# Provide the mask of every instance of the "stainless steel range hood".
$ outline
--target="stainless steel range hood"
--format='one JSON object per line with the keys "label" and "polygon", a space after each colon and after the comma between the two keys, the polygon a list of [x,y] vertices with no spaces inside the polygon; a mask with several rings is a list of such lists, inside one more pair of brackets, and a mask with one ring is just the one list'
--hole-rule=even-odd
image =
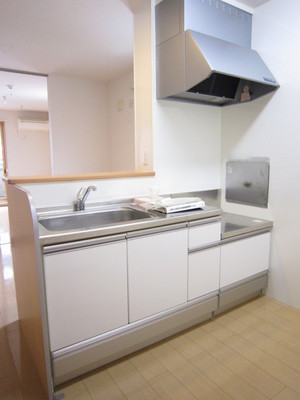
{"label": "stainless steel range hood", "polygon": [[[189,101],[207,103],[220,106],[250,101],[276,90],[280,86],[257,52],[248,47],[249,39],[249,22],[246,28],[246,46],[221,38],[223,35],[227,39],[228,33],[224,28],[229,23],[232,37],[240,34],[243,18],[240,18],[239,25],[236,30],[232,29],[232,24],[224,7],[223,15],[217,10],[217,17],[223,21],[226,17],[225,25],[214,36],[190,29],[183,30],[181,23],[178,32],[165,26],[163,36],[161,28],[157,26],[160,37],[164,36],[157,46],[157,98],[181,99]],[[175,19],[176,12],[189,14],[185,9],[186,5],[195,7],[195,2],[202,7],[200,11],[207,24],[207,15],[203,15],[203,11],[209,10],[210,23],[214,16],[215,10],[204,4],[205,0],[190,0],[176,0],[180,7],[174,11],[174,0],[172,11]],[[167,7],[162,15],[158,13],[157,23],[161,23],[165,19],[161,17],[167,13],[170,21],[170,0],[164,0]],[[232,14],[232,6],[226,5]],[[204,25],[202,20],[202,30],[207,31]],[[219,4],[224,2],[214,0]],[[250,19],[250,37],[251,35],[251,23]],[[213,21],[219,26],[218,21]]]}

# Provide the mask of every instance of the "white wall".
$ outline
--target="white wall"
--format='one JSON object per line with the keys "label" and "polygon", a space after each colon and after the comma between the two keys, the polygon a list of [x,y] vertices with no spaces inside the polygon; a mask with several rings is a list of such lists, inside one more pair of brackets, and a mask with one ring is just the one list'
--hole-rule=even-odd
{"label": "white wall", "polygon": [[48,120],[48,113],[44,112],[26,111],[8,111],[0,110],[0,120],[4,121],[5,137],[5,143],[7,159],[8,172],[9,176],[24,176],[47,175],[51,174],[50,155],[50,151],[49,132],[36,131],[34,132],[29,131],[23,132],[18,132],[18,118],[21,118],[31,120]]}
{"label": "white wall", "polygon": [[52,168],[55,175],[65,174],[88,173],[101,171],[105,171],[109,170],[108,154],[107,150],[108,146],[107,94],[106,85],[92,80],[75,78],[68,76],[52,74],[48,77],[48,96],[52,154]]}
{"label": "white wall", "polygon": [[134,110],[134,93],[133,70],[130,70],[117,79],[112,81],[107,84],[108,100],[108,137],[109,145],[108,149],[109,153],[109,167],[107,171],[130,171],[135,170],[135,133]]}
{"label": "white wall", "polygon": [[50,75],[48,79],[49,107],[51,130],[52,169],[54,175],[65,174],[79,174],[106,171],[135,170],[135,164],[134,100],[133,89],[133,72],[129,71],[114,81],[106,83],[76,77],[57,75]]}
{"label": "white wall", "polygon": [[192,104],[162,100],[155,101],[153,109],[154,113],[153,133],[154,147],[154,169],[156,173],[156,184],[161,188],[162,192],[170,193],[173,192],[202,190],[220,188],[220,143],[221,138],[220,133],[220,109],[218,108],[204,106],[197,104]]}
{"label": "white wall", "polygon": [[300,247],[298,241],[300,226],[300,215],[299,211],[300,197],[300,181],[299,177],[300,165],[299,151],[300,147],[300,121],[299,117],[300,103],[299,89],[300,85],[300,26],[299,22],[300,8],[300,0],[290,0],[286,2],[279,0],[272,0],[257,8],[253,17],[253,36],[252,45],[261,55],[279,82],[281,86],[276,93],[251,103],[228,108],[222,110],[222,186],[225,186],[225,162],[231,158],[242,158],[250,156],[266,156],[270,158],[270,174],[269,205],[268,209],[239,206],[227,203],[223,199],[223,210],[270,219],[274,221],[271,250],[271,267],[268,294],[273,297],[296,307],[300,308]]}
{"label": "white wall", "polygon": [[[165,193],[214,189],[220,187],[221,144],[220,127],[220,108],[203,105],[169,101],[157,101],[155,91],[155,52],[154,17],[149,26],[147,22],[150,13],[154,14],[154,0],[151,1],[152,8],[139,9],[138,22],[145,22],[134,25],[138,29],[143,29],[147,32],[141,32],[145,45],[149,34],[148,41],[152,40],[152,71],[148,64],[151,57],[139,58],[138,68],[140,73],[135,74],[135,86],[142,91],[144,99],[138,101],[139,108],[138,129],[144,128],[147,132],[152,125],[154,167],[155,177],[101,180],[94,182],[85,181],[25,186],[32,191],[35,202],[38,207],[48,206],[48,205],[72,203],[78,190],[83,186],[96,183],[98,190],[90,195],[90,201],[97,201],[131,197],[148,194],[151,186],[159,186],[161,193]],[[148,85],[151,89],[151,80],[153,87],[153,93],[149,93]],[[145,109],[145,105],[150,102],[151,106]],[[140,147],[147,146],[147,140]],[[143,58],[145,65],[141,65]],[[148,12],[148,15],[141,15]],[[152,109],[152,119],[150,113]]]}
{"label": "white wall", "polygon": [[36,207],[43,207],[55,205],[71,204],[75,199],[76,194],[81,187],[93,184],[99,188],[96,192],[92,192],[89,198],[90,202],[125,198],[149,194],[150,186],[159,186],[160,193],[183,192],[213,189],[220,187],[220,163],[221,157],[220,150],[221,146],[220,127],[220,109],[193,104],[167,101],[154,101],[153,108],[154,112],[153,117],[154,167],[155,177],[100,180],[94,181],[83,181],[46,184],[29,184],[24,186],[32,192]]}

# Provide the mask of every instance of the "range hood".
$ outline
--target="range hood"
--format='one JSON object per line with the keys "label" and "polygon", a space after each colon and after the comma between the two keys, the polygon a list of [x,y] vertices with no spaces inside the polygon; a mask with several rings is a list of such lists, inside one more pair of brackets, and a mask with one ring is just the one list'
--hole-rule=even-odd
{"label": "range hood", "polygon": [[[249,47],[249,40],[251,44],[251,15],[247,14],[248,21],[244,30],[244,12],[219,0],[214,3],[225,4],[223,11],[218,8],[216,12],[211,6],[212,0],[205,5],[205,0],[177,0],[178,8],[174,13],[174,0],[171,11],[169,0],[165,0],[158,5],[168,6],[160,13],[156,13],[158,23],[164,22],[164,29],[156,25],[158,34],[157,57],[157,99],[165,98],[204,103],[221,106],[250,101],[276,90],[279,84],[257,52]],[[168,11],[168,19],[170,23],[170,10],[174,17],[178,13],[192,14],[195,4],[201,7],[200,13],[205,21],[200,23],[201,27],[205,32],[201,32],[190,29],[183,30],[182,24],[179,24],[179,30],[167,28],[164,16]],[[232,22],[229,17],[232,13],[232,8],[235,8],[235,17],[238,10],[242,15],[238,22],[236,29],[232,29]],[[212,27],[206,28],[209,19],[209,24],[216,13],[219,20],[213,21],[218,28],[212,35],[206,33],[208,29],[210,34]],[[242,44],[236,42],[235,37],[243,37]],[[226,30],[226,24],[230,25],[230,31]],[[232,37],[227,41],[229,33]],[[210,13],[207,19],[207,9]],[[230,13],[226,12],[230,6]],[[243,36],[239,34],[243,29]]]}

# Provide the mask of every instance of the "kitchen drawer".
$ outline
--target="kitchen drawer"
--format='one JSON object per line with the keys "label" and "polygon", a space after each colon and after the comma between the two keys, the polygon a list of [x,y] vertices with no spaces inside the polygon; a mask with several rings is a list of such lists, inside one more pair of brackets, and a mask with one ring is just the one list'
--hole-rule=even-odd
{"label": "kitchen drawer", "polygon": [[220,246],[210,248],[206,249],[196,252],[189,254],[188,286],[188,299],[189,301],[202,296],[206,295],[215,291],[219,290],[219,283],[220,261]]}
{"label": "kitchen drawer", "polygon": [[270,236],[270,232],[242,239],[221,245],[221,258],[220,281],[220,287],[223,288],[239,281],[246,279],[269,269]]}
{"label": "kitchen drawer", "polygon": [[189,228],[189,251],[195,248],[199,248],[207,246],[214,244],[219,242],[221,237],[221,224],[220,220],[215,222],[207,223],[199,225],[191,226]]}

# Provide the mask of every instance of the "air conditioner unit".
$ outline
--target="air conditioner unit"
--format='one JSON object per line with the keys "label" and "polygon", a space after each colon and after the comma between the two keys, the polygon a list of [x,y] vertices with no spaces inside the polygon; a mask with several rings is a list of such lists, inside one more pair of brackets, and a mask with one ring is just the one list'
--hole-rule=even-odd
{"label": "air conditioner unit", "polygon": [[18,119],[18,128],[19,132],[28,131],[50,132],[49,131],[49,122],[47,121],[40,121],[26,120]]}

